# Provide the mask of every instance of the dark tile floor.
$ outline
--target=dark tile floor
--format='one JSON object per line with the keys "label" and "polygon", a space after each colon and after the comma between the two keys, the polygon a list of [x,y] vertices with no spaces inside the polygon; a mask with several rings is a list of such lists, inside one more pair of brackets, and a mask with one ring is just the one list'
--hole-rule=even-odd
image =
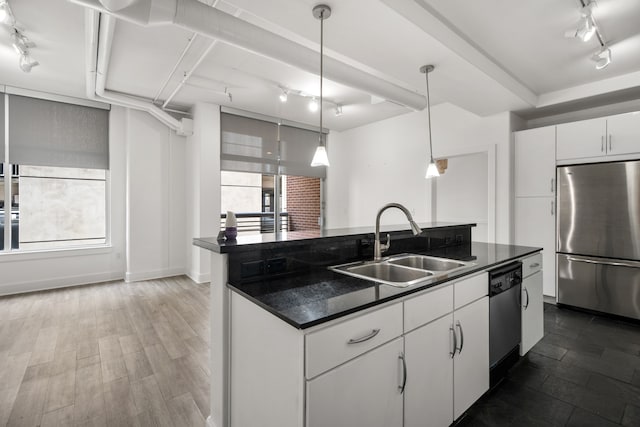
{"label": "dark tile floor", "polygon": [[481,426],[578,426],[583,427],[640,426],[640,324],[632,323],[545,304],[545,337],[510,370],[506,379],[476,403],[458,423],[456,427]]}

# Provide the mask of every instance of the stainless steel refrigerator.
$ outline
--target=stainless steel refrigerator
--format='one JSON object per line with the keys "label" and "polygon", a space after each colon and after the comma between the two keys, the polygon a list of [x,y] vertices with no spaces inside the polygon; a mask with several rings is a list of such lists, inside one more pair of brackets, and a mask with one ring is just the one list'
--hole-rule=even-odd
{"label": "stainless steel refrigerator", "polygon": [[640,161],[622,161],[618,162],[565,166],[557,168],[558,189],[557,235],[558,303],[634,318],[640,320]]}

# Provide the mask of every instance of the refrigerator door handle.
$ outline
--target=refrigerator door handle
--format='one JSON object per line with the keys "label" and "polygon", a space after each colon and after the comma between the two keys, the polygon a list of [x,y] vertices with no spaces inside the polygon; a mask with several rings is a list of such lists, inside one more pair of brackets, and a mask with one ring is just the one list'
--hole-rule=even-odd
{"label": "refrigerator door handle", "polygon": [[616,266],[620,266],[634,268],[640,268],[640,262],[628,261],[606,261],[596,260],[588,258],[581,258],[573,256],[568,256],[566,260],[577,262],[581,262],[591,264],[598,264]]}

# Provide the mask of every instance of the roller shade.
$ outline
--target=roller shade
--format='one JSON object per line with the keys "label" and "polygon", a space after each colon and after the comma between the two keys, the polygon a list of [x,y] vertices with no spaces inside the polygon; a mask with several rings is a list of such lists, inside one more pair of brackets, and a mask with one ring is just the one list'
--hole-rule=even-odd
{"label": "roller shade", "polygon": [[108,135],[109,119],[109,112],[101,109],[15,95],[9,95],[9,161],[14,164],[100,169],[109,169],[109,139]]}
{"label": "roller shade", "polygon": [[318,133],[312,131],[284,125],[280,126],[280,144],[278,144],[278,125],[272,122],[225,113],[221,113],[221,169],[227,171],[248,172],[268,174],[278,174],[278,154],[280,158],[280,174],[295,176],[326,178],[326,167],[311,167],[310,164],[318,144]]}
{"label": "roller shade", "polygon": [[250,172],[268,174],[276,174],[278,153],[277,138],[277,125],[269,122],[228,114],[221,113],[221,169],[227,171]]}
{"label": "roller shade", "polygon": [[326,178],[326,167],[311,167],[310,163],[313,157],[319,142],[319,136],[318,132],[282,125],[280,128],[280,143],[281,174],[293,176],[301,176],[321,178]]}
{"label": "roller shade", "polygon": [[0,163],[3,163],[5,160],[5,94],[0,93]]}

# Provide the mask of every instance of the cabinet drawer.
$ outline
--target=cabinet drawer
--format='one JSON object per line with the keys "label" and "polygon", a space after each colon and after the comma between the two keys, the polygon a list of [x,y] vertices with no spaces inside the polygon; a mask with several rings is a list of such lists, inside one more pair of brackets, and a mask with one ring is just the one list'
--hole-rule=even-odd
{"label": "cabinet drawer", "polygon": [[357,317],[336,325],[305,335],[306,378],[311,378],[386,342],[401,335],[403,318],[402,303],[398,303],[391,306]]}
{"label": "cabinet drawer", "polygon": [[406,332],[428,323],[452,311],[453,309],[453,285],[447,285],[441,288],[433,290],[419,296],[409,299],[404,302],[404,328]]}
{"label": "cabinet drawer", "polygon": [[543,263],[542,260],[542,256],[541,252],[536,254],[523,259],[522,258],[523,278],[525,278],[537,272],[542,270]]}
{"label": "cabinet drawer", "polygon": [[484,272],[484,273],[459,281],[454,284],[454,294],[455,310],[485,296],[488,295],[488,273]]}

